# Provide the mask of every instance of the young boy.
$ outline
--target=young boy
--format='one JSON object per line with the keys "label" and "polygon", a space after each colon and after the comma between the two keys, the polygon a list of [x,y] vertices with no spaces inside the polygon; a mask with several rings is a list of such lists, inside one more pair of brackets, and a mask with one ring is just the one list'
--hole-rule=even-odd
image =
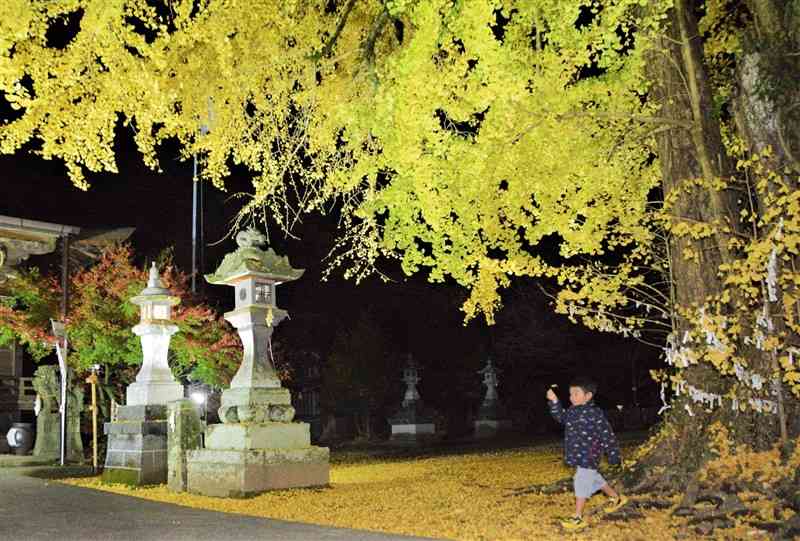
{"label": "young boy", "polygon": [[574,479],[574,489],[576,500],[576,515],[560,523],[567,530],[580,530],[588,526],[582,518],[583,510],[587,499],[599,489],[610,498],[610,502],[603,510],[608,513],[618,510],[628,501],[626,497],[619,494],[607,483],[597,470],[602,453],[606,453],[610,465],[617,465],[621,463],[620,451],[616,438],[608,421],[603,412],[593,404],[593,398],[598,386],[589,379],[581,378],[573,381],[570,385],[570,401],[572,405],[568,410],[564,409],[552,388],[548,390],[546,396],[549,402],[550,412],[554,419],[565,426],[565,463],[576,468]]}

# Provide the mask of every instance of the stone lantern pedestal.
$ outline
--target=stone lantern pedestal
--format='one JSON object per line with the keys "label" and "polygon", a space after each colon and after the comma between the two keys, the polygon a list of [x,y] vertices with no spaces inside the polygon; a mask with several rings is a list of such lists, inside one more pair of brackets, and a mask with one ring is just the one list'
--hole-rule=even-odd
{"label": "stone lantern pedestal", "polygon": [[209,426],[205,434],[205,448],[186,451],[188,492],[221,497],[245,497],[269,490],[299,487],[321,486],[329,484],[329,448],[311,446],[309,424],[293,421],[295,412],[288,389],[283,388],[272,364],[269,343],[274,327],[288,314],[275,305],[275,288],[278,284],[299,278],[303,271],[292,268],[285,257],[279,257],[271,250],[259,249],[265,238],[257,232],[250,230],[237,234],[238,250],[227,255],[215,273],[205,277],[212,284],[223,284],[235,287],[236,301],[234,310],[225,314],[225,318],[237,329],[243,345],[243,361],[229,388],[222,392],[219,416],[223,423]]}
{"label": "stone lantern pedestal", "polygon": [[488,359],[485,367],[477,372],[483,376],[483,382],[487,389],[486,394],[479,410],[478,417],[474,422],[474,434],[477,439],[496,437],[499,433],[508,431],[512,428],[511,421],[506,418],[505,414],[505,410],[499,402],[496,388],[498,384],[497,371],[493,365],[491,359]]}
{"label": "stone lantern pedestal", "polygon": [[400,444],[409,444],[413,445],[430,441],[436,439],[437,435],[434,420],[435,412],[425,406],[416,387],[420,380],[416,366],[409,353],[407,365],[403,372],[403,380],[407,387],[400,408],[388,421],[391,426],[390,442]]}
{"label": "stone lantern pedestal", "polygon": [[161,484],[167,482],[167,403],[183,398],[183,386],[174,379],[167,362],[167,358],[171,336],[179,330],[171,321],[171,307],[179,303],[179,298],[170,295],[160,282],[157,270],[153,264],[146,289],[130,301],[140,306],[141,322],[132,329],[140,337],[143,351],[143,363],[134,383],[128,386],[126,392],[127,404],[118,408],[117,419],[104,425],[104,432],[109,436],[103,478],[103,482],[136,485]]}

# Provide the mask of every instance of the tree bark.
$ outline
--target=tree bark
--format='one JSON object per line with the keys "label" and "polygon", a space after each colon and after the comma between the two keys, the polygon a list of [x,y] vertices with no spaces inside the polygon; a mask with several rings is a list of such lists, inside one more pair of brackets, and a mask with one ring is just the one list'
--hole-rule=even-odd
{"label": "tree bark", "polygon": [[[751,152],[758,153],[770,146],[774,152],[771,158],[772,171],[784,171],[786,167],[800,174],[800,10],[783,0],[749,0],[747,4],[754,18],[754,22],[745,32],[743,42],[744,52],[737,66],[737,90],[735,104],[735,114],[737,130],[746,140]],[[787,178],[796,190],[799,186],[795,179]]]}
{"label": "tree bark", "polygon": [[[768,171],[777,173],[780,182],[768,182],[766,195],[777,198],[783,185],[792,191],[799,190],[800,158],[800,11],[792,7],[792,3],[775,0],[751,0],[746,3],[755,21],[745,32],[743,42],[744,51],[738,62],[736,73],[736,93],[734,103],[734,117],[738,134],[744,139],[751,154],[760,154],[770,149],[769,154],[763,154],[761,161]],[[797,424],[798,401],[782,389],[778,397],[782,424],[782,439],[786,441],[791,433],[797,433],[800,428]],[[798,343],[798,338],[785,324],[783,318],[784,310],[782,294],[772,303],[765,299],[766,311],[775,323],[775,332],[791,334],[790,342]],[[790,259],[777,258],[777,272],[779,276],[786,270],[793,272],[800,268],[800,257],[784,254]],[[764,224],[758,235],[775,235],[780,226],[776,219]],[[770,205],[757,194],[753,194],[756,207],[763,210]],[[773,370],[779,371],[775,352],[771,356]]]}
{"label": "tree bark", "polygon": [[[734,169],[722,143],[719,118],[712,114],[713,90],[703,62],[702,46],[693,7],[687,0],[677,0],[669,15],[669,25],[650,61],[648,74],[654,85],[652,93],[662,107],[660,115],[692,126],[688,134],[682,130],[661,131],[656,135],[662,175],[662,184],[665,200],[677,194],[671,213],[674,224],[682,220],[708,223],[717,227],[714,236],[699,240],[686,236],[672,236],[669,244],[674,303],[691,314],[723,291],[724,285],[718,271],[721,264],[732,262],[739,255],[730,250],[731,235],[745,234],[739,221],[739,207],[743,194],[732,188],[718,189],[690,184],[693,179],[728,179]],[[645,470],[664,465],[666,473],[659,483],[660,490],[682,490],[709,457],[710,445],[710,427],[719,421],[739,443],[745,443],[757,449],[768,448],[778,441],[779,426],[774,415],[734,411],[729,402],[709,409],[695,403],[685,394],[675,398],[665,422],[672,430],[672,437],[642,462],[641,469],[629,480],[646,486]],[[704,391],[723,395],[731,389],[734,379],[723,376],[709,364],[702,362],[684,369],[683,376],[687,384]],[[760,374],[772,374],[770,357],[754,349],[747,354],[751,369]],[[684,332],[692,328],[686,317],[677,317],[674,322],[674,330],[681,343]],[[736,314],[733,303],[727,314],[738,316],[747,327],[752,326],[752,314]],[[683,346],[704,348],[706,343],[688,342]],[[696,259],[686,259],[689,253],[697,254]]]}

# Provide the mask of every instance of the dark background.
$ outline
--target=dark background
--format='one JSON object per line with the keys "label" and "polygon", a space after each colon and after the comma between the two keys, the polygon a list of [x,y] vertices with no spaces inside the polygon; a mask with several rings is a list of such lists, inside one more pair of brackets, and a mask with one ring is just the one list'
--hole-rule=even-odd
{"label": "dark background", "polygon": [[[432,285],[420,277],[404,277],[396,264],[386,261],[382,268],[392,280],[387,283],[373,277],[358,285],[341,277],[341,269],[334,272],[328,281],[322,281],[323,259],[333,245],[337,225],[333,217],[309,215],[295,232],[301,240],[287,239],[273,226],[270,231],[270,245],[289,258],[294,267],[307,269],[302,278],[278,288],[278,304],[292,315],[277,328],[274,338],[282,354],[297,364],[311,358],[324,365],[337,345],[336,337],[352,330],[358,320],[366,341],[380,335],[380,346],[385,352],[385,368],[396,381],[396,402],[403,398],[399,367],[410,351],[423,370],[420,391],[424,400],[457,425],[476,410],[484,392],[477,372],[490,354],[501,371],[499,393],[520,428],[534,430],[547,425],[544,396],[547,386],[557,382],[564,400],[569,379],[581,373],[599,381],[598,403],[606,408],[622,404],[656,405],[658,392],[646,373],[659,364],[660,351],[631,340],[587,330],[554,313],[548,299],[533,280],[517,279],[503,297],[504,306],[491,328],[481,318],[465,325],[459,308],[466,297],[465,291],[452,283]],[[176,264],[187,273],[191,268],[192,163],[178,161],[176,152],[165,149],[161,156],[161,175],[145,167],[129,138],[121,132],[117,150],[119,174],[90,175],[91,189],[85,192],[71,186],[62,163],[44,160],[28,152],[0,156],[3,193],[0,214],[88,228],[136,227],[130,239],[140,263],[173,246]],[[247,172],[238,171],[228,180],[226,193],[207,185],[204,189],[204,272],[211,272],[236,244],[226,237],[241,201],[232,195],[251,189]],[[220,311],[231,309],[234,299],[227,287],[205,285],[201,279],[202,291]],[[58,257],[33,257],[28,262],[57,273]]]}

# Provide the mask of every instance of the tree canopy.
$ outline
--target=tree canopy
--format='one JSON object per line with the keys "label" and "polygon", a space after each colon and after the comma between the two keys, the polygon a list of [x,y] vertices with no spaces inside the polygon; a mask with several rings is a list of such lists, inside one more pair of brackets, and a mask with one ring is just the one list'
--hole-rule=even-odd
{"label": "tree canopy", "polygon": [[63,161],[74,184],[88,189],[87,171],[115,170],[115,128],[130,129],[146,163],[157,169],[159,147],[177,140],[185,157],[202,156],[202,177],[222,190],[233,165],[244,165],[254,176],[240,219],[275,220],[288,234],[306,211],[332,212],[341,217],[341,238],[331,260],[357,279],[380,268],[381,257],[397,258],[407,273],[425,272],[432,282],[454,279],[470,293],[463,307],[467,320],[483,313],[490,323],[501,304],[501,293],[515,277],[544,278],[555,285],[556,308],[592,327],[664,343],[668,370],[657,377],[677,395],[656,445],[645,446],[644,482],[686,486],[687,475],[658,476],[664,463],[690,473],[707,460],[720,437],[762,448],[800,434],[800,320],[800,76],[800,7],[796,0],[385,0],[296,0],[281,2],[230,0],[7,0],[0,8],[0,90],[13,111],[0,128],[0,153],[26,149]]}
{"label": "tree canopy", "polygon": [[[203,176],[222,188],[233,163],[245,164],[254,174],[252,194],[243,214],[267,212],[288,230],[301,212],[337,206],[345,223],[337,259],[357,278],[373,270],[380,255],[400,258],[405,272],[427,271],[435,282],[451,276],[472,293],[464,307],[468,318],[482,312],[490,318],[501,302],[497,292],[514,276],[552,276],[568,282],[587,270],[566,260],[633,243],[648,244],[653,235],[642,218],[658,177],[645,149],[657,119],[654,104],[642,99],[648,88],[643,71],[646,42],[642,37],[634,48],[633,32],[657,27],[669,2],[654,3],[645,13],[638,0],[599,4],[580,2],[281,2],[119,2],[67,1],[41,3],[15,0],[4,7],[0,63],[0,88],[19,115],[0,128],[0,150],[12,153],[28,143],[46,158],[63,158],[73,183],[88,189],[86,171],[115,170],[113,134],[119,121],[130,127],[147,163],[158,168],[157,147],[172,138],[181,142],[185,157],[197,152],[204,156]],[[613,291],[619,282],[602,288],[601,296]],[[560,257],[546,259],[556,249]]]}

